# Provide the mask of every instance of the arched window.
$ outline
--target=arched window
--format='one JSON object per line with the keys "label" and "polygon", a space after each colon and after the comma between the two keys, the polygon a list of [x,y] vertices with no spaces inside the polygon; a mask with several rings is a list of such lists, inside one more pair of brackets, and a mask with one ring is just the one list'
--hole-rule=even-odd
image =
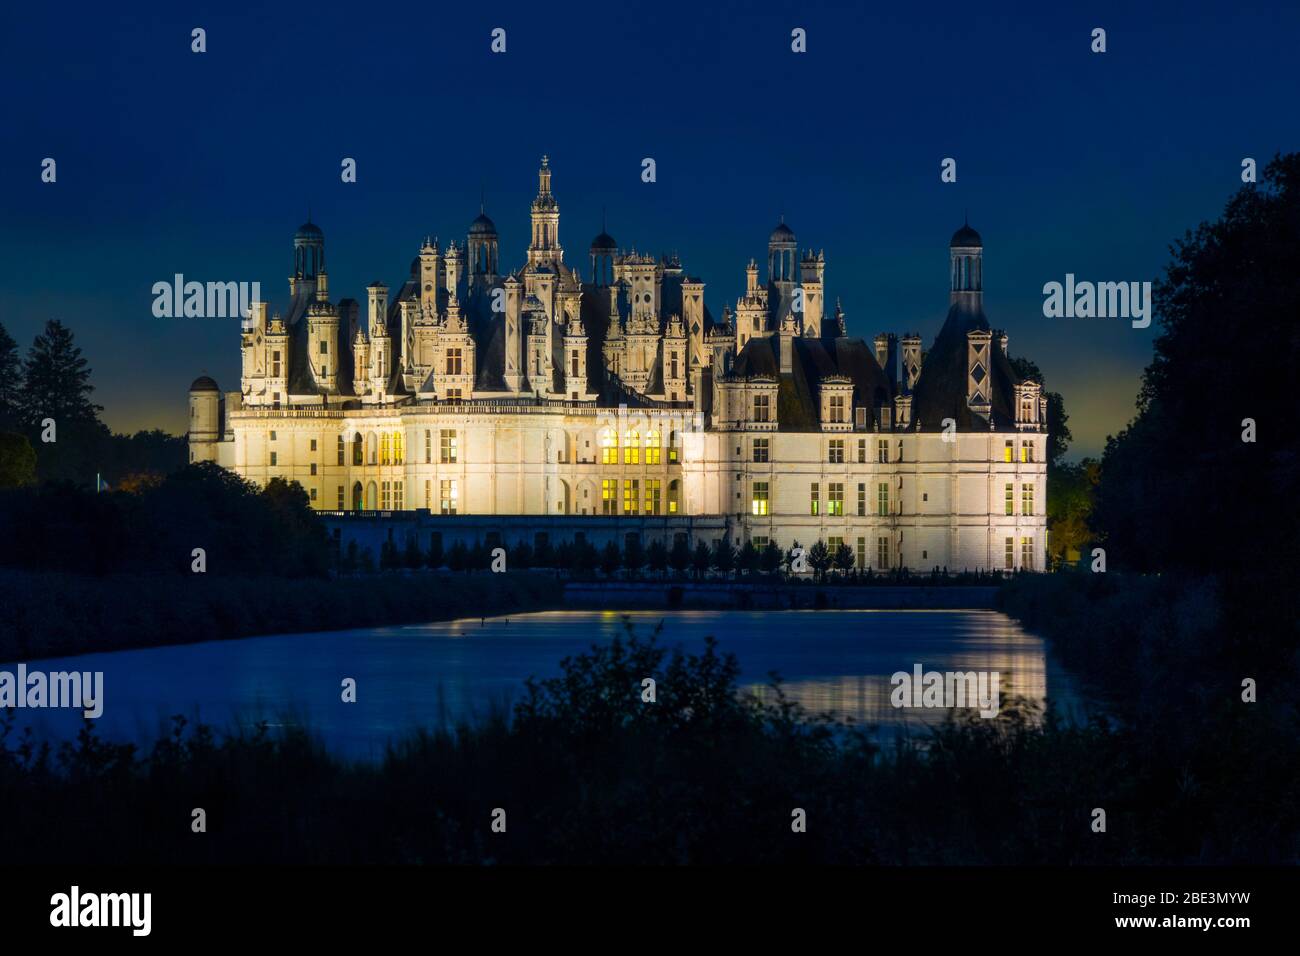
{"label": "arched window", "polygon": [[634,429],[626,431],[624,438],[624,464],[638,464],[640,459],[640,446],[639,433]]}
{"label": "arched window", "polygon": [[677,431],[672,430],[669,436],[668,459],[669,463],[678,463],[680,459],[679,450],[679,436]]}
{"label": "arched window", "polygon": [[668,491],[668,515],[677,514],[680,510],[680,481],[675,479],[670,481]]}
{"label": "arched window", "polygon": [[358,466],[364,464],[363,439],[362,434],[358,433],[353,440],[353,465]]}
{"label": "arched window", "polygon": [[388,432],[382,432],[380,439],[380,465],[387,465],[391,463],[392,455],[392,446],[390,436]]}
{"label": "arched window", "polygon": [[368,485],[366,491],[366,510],[377,510],[377,484],[372,480]]}
{"label": "arched window", "polygon": [[376,434],[372,432],[367,435],[367,463],[373,465],[378,463],[378,440]]}
{"label": "arched window", "polygon": [[404,464],[404,437],[402,432],[398,431],[393,434],[394,464]]}
{"label": "arched window", "polygon": [[613,429],[607,429],[602,434],[601,440],[602,454],[602,463],[608,465],[617,464],[617,435]]}
{"label": "arched window", "polygon": [[354,483],[352,492],[353,510],[362,511],[363,503],[363,488],[360,481]]}
{"label": "arched window", "polygon": [[647,433],[645,441],[645,463],[648,465],[656,465],[660,464],[661,455],[660,450],[660,432],[656,429],[652,429]]}

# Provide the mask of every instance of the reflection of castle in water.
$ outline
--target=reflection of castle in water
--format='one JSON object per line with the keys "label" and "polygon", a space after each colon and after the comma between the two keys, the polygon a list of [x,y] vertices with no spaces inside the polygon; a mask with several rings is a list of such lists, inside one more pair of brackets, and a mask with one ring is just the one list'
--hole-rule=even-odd
{"label": "reflection of castle in water", "polygon": [[[1030,721],[1037,724],[1045,713],[1049,692],[1049,663],[1045,646],[1039,638],[1023,633],[1015,622],[998,614],[963,615],[955,650],[950,639],[944,642],[942,653],[926,654],[926,642],[909,641],[909,648],[899,648],[898,664],[887,672],[804,677],[782,682],[783,693],[813,714],[828,713],[836,718],[889,731],[919,730],[940,725],[951,716],[958,720],[979,716],[974,703],[967,709],[896,707],[891,704],[892,673],[911,670],[918,662],[924,671],[953,672],[999,672],[1000,711],[1004,714],[1017,699],[1031,706]],[[1055,679],[1051,701],[1068,712],[1079,704],[1064,682]],[[769,702],[775,698],[770,688],[762,683],[744,687]]]}

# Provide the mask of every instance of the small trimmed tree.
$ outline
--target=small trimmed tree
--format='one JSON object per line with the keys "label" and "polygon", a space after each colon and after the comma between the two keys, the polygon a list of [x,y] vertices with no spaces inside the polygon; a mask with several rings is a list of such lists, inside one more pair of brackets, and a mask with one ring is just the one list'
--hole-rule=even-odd
{"label": "small trimmed tree", "polygon": [[814,571],[817,580],[824,581],[826,573],[832,564],[832,557],[826,543],[819,539],[808,551],[808,562]]}
{"label": "small trimmed tree", "polygon": [[600,569],[608,578],[616,573],[622,562],[622,555],[616,541],[610,540],[600,554]]}
{"label": "small trimmed tree", "polygon": [[651,571],[661,576],[665,574],[669,565],[669,553],[662,540],[655,538],[646,549],[647,563]]}
{"label": "small trimmed tree", "polygon": [[833,556],[833,563],[835,568],[842,573],[846,574],[853,569],[855,561],[853,550],[846,542],[841,542],[838,546]]}

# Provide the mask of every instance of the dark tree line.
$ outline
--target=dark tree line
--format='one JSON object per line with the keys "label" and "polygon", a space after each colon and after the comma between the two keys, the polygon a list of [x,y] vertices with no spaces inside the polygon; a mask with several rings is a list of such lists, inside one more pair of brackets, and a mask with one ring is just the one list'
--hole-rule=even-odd
{"label": "dark tree line", "polygon": [[102,407],[93,401],[92,370],[68,327],[58,320],[50,320],[35,338],[25,358],[19,355],[18,344],[0,325],[0,488],[20,487],[41,480],[64,481],[93,486],[97,478],[112,485],[135,483],[150,477],[161,477],[185,463],[185,439],[156,430],[128,435],[114,434],[99,418]]}

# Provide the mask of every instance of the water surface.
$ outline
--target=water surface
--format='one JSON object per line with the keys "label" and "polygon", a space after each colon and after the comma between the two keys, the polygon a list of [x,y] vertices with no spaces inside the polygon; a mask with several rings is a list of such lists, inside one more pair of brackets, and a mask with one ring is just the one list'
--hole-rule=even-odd
{"label": "water surface", "polygon": [[[786,693],[809,709],[872,725],[883,734],[920,732],[943,717],[943,711],[894,709],[889,703],[890,675],[921,664],[926,671],[997,670],[1004,699],[1015,694],[1041,703],[1047,697],[1077,717],[1085,703],[1068,675],[1050,659],[1043,641],[995,611],[808,611],[692,611],[652,612],[558,611],[417,625],[274,636],[31,661],[28,670],[104,671],[104,712],[94,728],[101,737],[150,744],[177,713],[225,729],[264,719],[273,726],[303,722],[335,752],[358,759],[382,756],[385,744],[419,726],[483,715],[520,697],[525,678],[556,675],[561,660],[625,633],[625,616],[642,635],[663,620],[662,643],[698,652],[709,635],[739,659],[744,687],[761,693],[771,671],[781,675]],[[32,726],[40,739],[71,739],[81,725],[79,711],[17,709],[17,727]],[[342,703],[341,684],[346,677],[357,680],[357,703]]]}

